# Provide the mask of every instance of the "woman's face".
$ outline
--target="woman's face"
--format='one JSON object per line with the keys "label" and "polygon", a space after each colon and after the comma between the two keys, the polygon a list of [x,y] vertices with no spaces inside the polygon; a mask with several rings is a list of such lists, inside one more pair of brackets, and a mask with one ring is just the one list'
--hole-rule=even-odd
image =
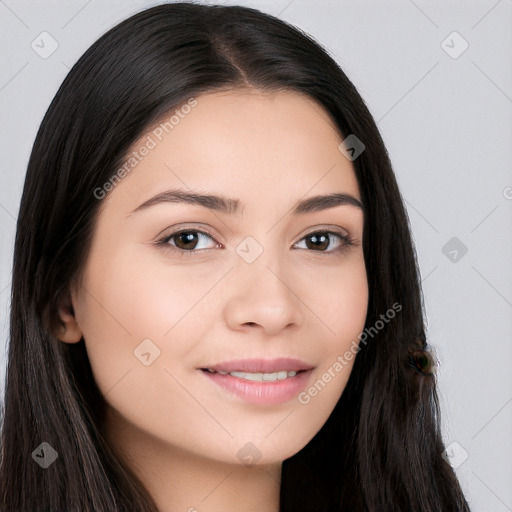
{"label": "woman's face", "polygon": [[[357,202],[360,196],[353,166],[338,148],[341,140],[325,111],[316,103],[294,92],[265,93],[240,90],[205,94],[162,119],[133,146],[128,163],[103,201],[82,280],[71,294],[77,330],[84,338],[94,377],[108,405],[108,426],[112,439],[125,439],[124,450],[142,455],[146,450],[174,450],[229,463],[273,463],[291,457],[309,442],[326,421],[344,389],[355,360],[343,356],[355,348],[366,319],[368,291],[362,245],[363,213]],[[311,199],[339,193],[338,199]]]}

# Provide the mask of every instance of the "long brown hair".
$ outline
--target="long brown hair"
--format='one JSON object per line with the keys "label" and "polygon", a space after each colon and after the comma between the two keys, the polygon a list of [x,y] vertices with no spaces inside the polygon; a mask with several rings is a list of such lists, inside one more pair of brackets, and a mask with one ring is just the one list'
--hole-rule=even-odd
{"label": "long brown hair", "polygon": [[[366,148],[353,162],[364,208],[364,254],[369,286],[368,329],[396,302],[402,306],[400,313],[366,341],[356,358],[347,386],[325,425],[304,449],[283,463],[280,511],[465,512],[470,510],[451,466],[444,460],[435,375],[411,363],[411,357],[427,346],[419,275],[406,212],[382,138],[373,119],[354,86],[331,57],[306,34],[280,20],[251,8],[173,3],[147,9],[118,24],[94,43],[72,68],[49,107],[38,132],[29,162],[18,219],[14,255],[10,333],[4,412],[1,437],[0,502],[1,512],[44,511],[118,512],[128,510],[155,512],[157,507],[139,480],[111,451],[100,430],[104,401],[93,379],[83,339],[77,344],[63,344],[55,336],[58,300],[84,267],[100,202],[93,193],[115,173],[133,142],[156,120],[191,97],[210,91],[246,85],[268,91],[295,90],[317,100],[330,115],[344,138],[354,134]],[[58,460],[43,470],[31,454],[45,441],[58,452]]]}

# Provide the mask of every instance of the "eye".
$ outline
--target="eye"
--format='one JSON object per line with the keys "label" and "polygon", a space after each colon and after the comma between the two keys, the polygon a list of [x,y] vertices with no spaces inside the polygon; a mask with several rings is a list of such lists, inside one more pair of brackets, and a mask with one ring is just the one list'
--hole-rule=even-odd
{"label": "eye", "polygon": [[[156,242],[158,246],[163,247],[181,255],[191,255],[202,250],[206,250],[222,246],[213,237],[210,233],[194,229],[183,229],[167,235]],[[353,241],[349,235],[333,231],[323,230],[309,233],[293,246],[295,248],[304,249],[316,252],[328,253],[333,253],[342,251],[353,245]],[[212,242],[210,246],[206,245],[208,240]],[[305,242],[305,247],[299,246]]]}
{"label": "eye", "polygon": [[[181,230],[166,236],[162,239],[158,241],[158,245],[165,246],[177,252],[186,253],[191,253],[200,250],[214,248],[219,245],[209,233],[193,229],[187,229],[185,230]],[[209,247],[201,247],[201,243],[203,243],[208,239],[216,242]]]}
{"label": "eye", "polygon": [[[337,252],[347,248],[353,245],[353,240],[347,235],[332,231],[317,231],[311,233],[306,236],[298,243],[293,246],[297,247],[303,241],[305,241],[306,249],[312,250],[316,252],[324,252],[328,253]],[[333,240],[336,240],[334,247],[330,250],[326,250],[331,244]]]}

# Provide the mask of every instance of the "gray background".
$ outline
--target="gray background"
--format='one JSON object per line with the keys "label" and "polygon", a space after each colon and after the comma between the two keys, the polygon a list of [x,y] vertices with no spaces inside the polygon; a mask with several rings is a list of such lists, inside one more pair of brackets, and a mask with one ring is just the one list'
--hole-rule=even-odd
{"label": "gray background", "polygon": [[[512,0],[487,0],[467,2],[395,0],[386,2],[313,0],[246,1],[226,2],[255,7],[295,24],[316,38],[335,58],[359,90],[376,119],[392,159],[410,217],[422,275],[428,323],[428,339],[441,359],[438,376],[444,440],[449,447],[449,457],[474,512],[499,512],[512,511],[512,375],[510,371],[512,318],[512,176],[511,171],[512,155]],[[27,162],[36,131],[53,96],[72,65],[101,34],[129,15],[160,2],[79,0],[33,2],[0,0],[0,153],[1,157],[0,228],[0,391],[3,398],[12,251],[16,220]],[[39,34],[46,31],[59,44],[55,52],[43,59],[40,53],[51,49],[52,40]]]}

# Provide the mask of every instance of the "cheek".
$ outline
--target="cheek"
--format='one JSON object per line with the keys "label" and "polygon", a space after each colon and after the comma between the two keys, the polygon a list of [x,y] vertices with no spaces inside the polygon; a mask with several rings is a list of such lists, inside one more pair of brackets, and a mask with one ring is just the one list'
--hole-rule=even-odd
{"label": "cheek", "polygon": [[311,389],[310,397],[316,404],[312,408],[318,406],[320,402],[329,408],[334,406],[345,386],[350,375],[359,346],[359,337],[365,326],[368,304],[368,287],[366,271],[362,257],[342,267],[338,267],[331,272],[323,275],[324,287],[318,286],[315,293],[310,292],[309,299],[315,306],[315,311],[323,336],[319,336],[316,340],[317,352],[322,363],[317,372],[315,389]]}
{"label": "cheek", "polygon": [[76,318],[83,332],[92,369],[101,391],[108,390],[124,375],[132,369],[138,370],[142,366],[138,355],[139,347],[149,348],[151,358],[164,355],[160,360],[154,359],[157,367],[165,359],[179,360],[191,347],[182,343],[169,343],[173,338],[187,336],[191,330],[183,331],[186,326],[190,326],[190,317],[203,309],[195,306],[211,285],[205,286],[212,278],[205,275],[191,276],[179,266],[169,268],[140,261],[135,255],[126,254],[121,257],[99,258],[91,261],[84,275],[84,285],[75,309]]}
{"label": "cheek", "polygon": [[[320,271],[316,270],[316,276],[313,274],[303,281],[304,293],[311,308],[314,313],[314,321],[319,323],[325,336],[323,345],[324,351],[340,350],[358,336],[364,328],[367,313],[368,301],[368,285],[363,256],[355,255],[355,257],[344,264]],[[315,282],[315,287],[311,286],[311,282]]]}
{"label": "cheek", "polygon": [[115,337],[129,338],[134,342],[139,339],[155,337],[160,338],[182,318],[192,306],[197,293],[204,290],[204,280],[191,278],[177,266],[175,269],[140,261],[136,256],[126,255],[122,258],[110,258],[113,263],[103,262],[92,263],[87,274],[85,300],[81,303],[82,324],[89,333],[91,340],[105,337],[117,333]]}
{"label": "cheek", "polygon": [[320,363],[309,386],[297,398],[298,406],[305,418],[309,418],[313,428],[320,428],[334,408],[345,388],[351,373],[358,352],[359,342],[359,335],[363,331],[367,315],[368,293],[366,274],[363,266],[363,271],[359,270],[345,275],[338,273],[338,279],[332,279],[322,293],[317,295],[314,303],[318,305],[322,335],[317,334],[315,338],[316,354]]}

